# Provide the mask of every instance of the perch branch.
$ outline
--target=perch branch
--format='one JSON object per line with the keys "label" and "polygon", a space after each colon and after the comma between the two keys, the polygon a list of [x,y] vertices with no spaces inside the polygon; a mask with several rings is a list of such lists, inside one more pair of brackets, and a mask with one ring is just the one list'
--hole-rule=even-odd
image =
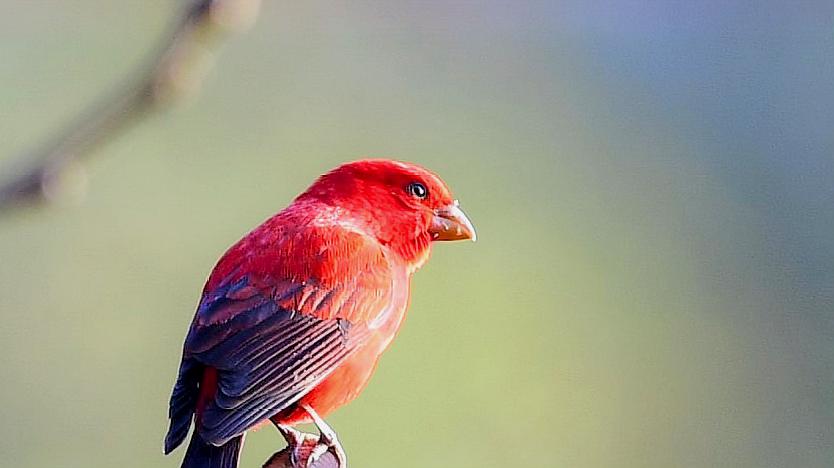
{"label": "perch branch", "polygon": [[93,150],[149,115],[186,96],[196,94],[211,64],[212,52],[220,38],[227,33],[244,29],[251,25],[258,15],[261,0],[194,0],[185,9],[171,31],[149,63],[133,75],[139,78],[105,96],[82,113],[59,133],[44,143],[13,160],[13,164],[0,173],[8,175],[0,184],[0,214],[17,205],[50,201],[59,198],[72,188],[68,184],[81,168],[79,161]]}

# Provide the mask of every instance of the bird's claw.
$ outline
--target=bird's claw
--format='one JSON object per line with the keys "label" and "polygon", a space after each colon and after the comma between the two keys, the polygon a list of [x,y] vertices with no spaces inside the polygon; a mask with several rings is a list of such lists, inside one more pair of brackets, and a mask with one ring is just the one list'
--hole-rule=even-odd
{"label": "bird's claw", "polygon": [[284,463],[292,468],[308,468],[310,465],[309,457],[319,442],[315,435],[299,431],[288,426],[281,425],[276,423],[277,428],[287,442],[287,448],[279,453],[284,453],[287,458]]}
{"label": "bird's claw", "polygon": [[347,468],[347,458],[344,449],[338,440],[336,432],[308,405],[300,405],[309,414],[320,433],[317,444],[309,456],[308,463],[308,467],[312,467],[312,463],[314,463],[328,452],[335,456],[339,468]]}
{"label": "bird's claw", "polygon": [[[319,431],[319,435],[310,434],[276,423],[274,424],[287,442],[288,447],[275,455],[265,466],[270,467],[305,468],[347,468],[346,454],[337,437],[336,432],[309,407],[303,407],[311,416]],[[285,457],[282,465],[280,461],[281,455]]]}
{"label": "bird's claw", "polygon": [[288,442],[288,446],[282,450],[276,453],[264,464],[263,468],[340,468],[334,455],[329,455],[325,452],[323,457],[317,458],[312,457],[313,453],[319,445],[319,441],[316,435],[295,431],[295,434],[287,436],[286,428],[280,428]]}
{"label": "bird's claw", "polygon": [[318,446],[318,442],[314,435],[305,433],[300,433],[304,435],[300,443],[291,446],[290,459],[293,467],[304,468],[311,468],[314,461],[312,457],[315,450]]}
{"label": "bird's claw", "polygon": [[320,459],[329,453],[334,456],[338,467],[343,468],[347,468],[347,463],[345,451],[337,439],[333,438],[322,433],[319,437],[318,442],[309,455],[306,468],[313,468]]}

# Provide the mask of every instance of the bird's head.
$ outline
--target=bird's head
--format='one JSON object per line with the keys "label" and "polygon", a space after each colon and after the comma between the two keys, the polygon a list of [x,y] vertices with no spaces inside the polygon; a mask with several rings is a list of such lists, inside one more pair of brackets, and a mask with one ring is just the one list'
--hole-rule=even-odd
{"label": "bird's head", "polygon": [[339,223],[373,237],[408,261],[421,263],[427,255],[432,241],[476,240],[475,229],[454,198],[449,188],[437,175],[426,169],[414,164],[382,159],[372,159],[346,163],[321,176],[309,189],[299,196],[299,200],[314,199],[337,208]]}

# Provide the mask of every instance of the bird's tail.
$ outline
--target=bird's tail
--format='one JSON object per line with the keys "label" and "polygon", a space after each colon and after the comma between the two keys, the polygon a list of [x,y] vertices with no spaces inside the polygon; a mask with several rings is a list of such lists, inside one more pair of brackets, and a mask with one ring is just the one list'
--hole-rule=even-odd
{"label": "bird's tail", "polygon": [[243,443],[244,434],[240,435],[230,440],[223,445],[217,446],[211,444],[204,441],[198,433],[193,433],[184,459],[181,468],[238,468],[238,459]]}
{"label": "bird's tail", "polygon": [[170,426],[164,442],[164,453],[168,454],[181,444],[187,436],[196,408],[199,392],[199,385],[203,368],[193,361],[185,359],[181,363],[178,378],[173,390],[169,407]]}

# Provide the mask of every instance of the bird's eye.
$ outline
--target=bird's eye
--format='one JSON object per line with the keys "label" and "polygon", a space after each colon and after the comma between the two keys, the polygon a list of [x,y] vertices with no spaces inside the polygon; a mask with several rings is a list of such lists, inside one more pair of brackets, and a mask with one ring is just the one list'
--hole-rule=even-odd
{"label": "bird's eye", "polygon": [[406,191],[412,196],[419,199],[425,199],[428,195],[428,191],[426,187],[421,183],[417,182],[413,182],[406,186]]}

